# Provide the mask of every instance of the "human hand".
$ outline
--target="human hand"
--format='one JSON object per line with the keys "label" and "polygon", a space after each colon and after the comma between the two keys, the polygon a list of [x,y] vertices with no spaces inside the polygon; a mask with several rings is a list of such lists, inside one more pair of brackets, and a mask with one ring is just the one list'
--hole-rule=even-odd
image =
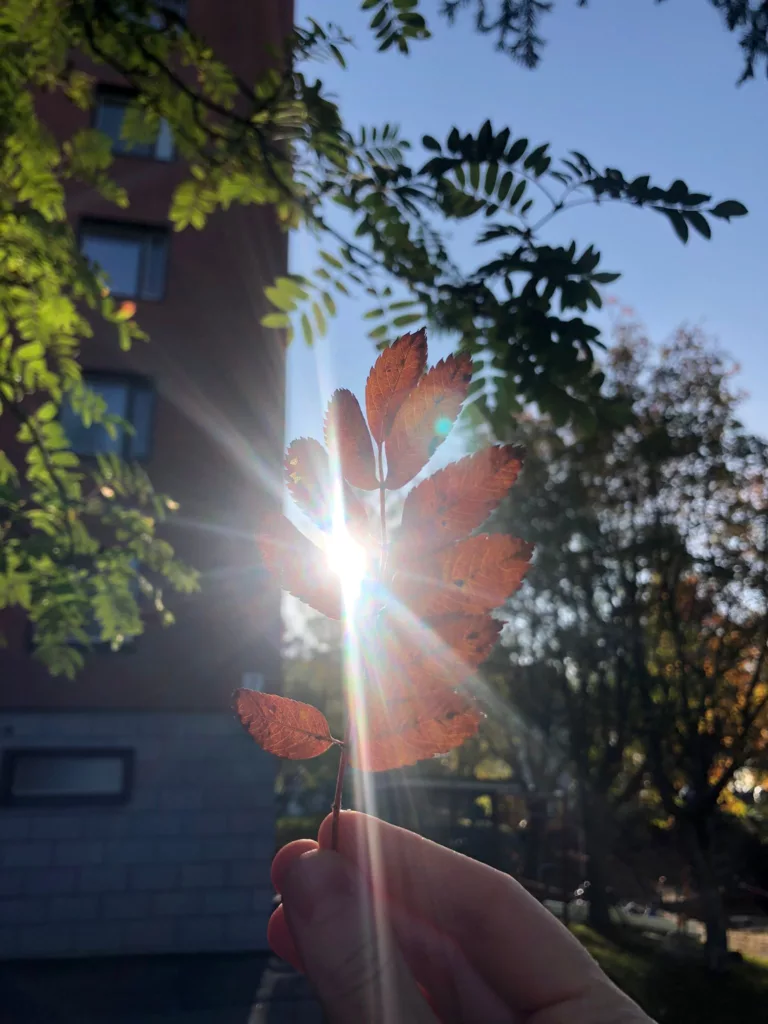
{"label": "human hand", "polygon": [[273,861],[272,880],[283,901],[271,917],[268,934],[272,950],[309,976],[332,1024],[603,1024],[651,1024],[649,1017],[612,984],[576,939],[511,877],[411,833],[363,814],[342,811],[339,824],[339,852],[331,852],[331,816],[322,823],[317,840],[298,840],[280,850]]}

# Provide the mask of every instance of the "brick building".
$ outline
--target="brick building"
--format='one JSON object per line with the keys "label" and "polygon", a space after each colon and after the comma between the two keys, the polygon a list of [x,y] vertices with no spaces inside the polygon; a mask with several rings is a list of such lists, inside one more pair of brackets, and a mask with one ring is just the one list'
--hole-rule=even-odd
{"label": "brick building", "polygon": [[[119,126],[127,95],[117,78],[101,77],[93,123],[116,139],[115,177],[130,191],[130,209],[118,212],[81,187],[70,192],[69,207],[84,250],[110,275],[113,294],[136,300],[138,320],[152,341],[122,354],[112,337],[97,334],[82,356],[89,382],[107,398],[110,409],[132,421],[136,432],[117,441],[123,454],[144,463],[157,489],[173,496],[182,508],[166,531],[180,556],[202,571],[202,593],[171,601],[178,623],[167,631],[148,621],[145,634],[123,651],[96,650],[75,682],[52,678],[29,654],[25,623],[19,618],[3,623],[11,644],[0,653],[0,957],[59,956],[263,948],[271,895],[268,868],[273,848],[273,763],[244,734],[230,712],[230,695],[237,686],[276,685],[279,668],[279,594],[260,571],[252,537],[256,519],[277,497],[283,439],[284,361],[281,346],[260,328],[263,284],[286,267],[287,245],[268,209],[236,208],[214,215],[205,230],[171,233],[166,218],[172,191],[184,174],[166,132],[138,152],[120,153]],[[269,61],[269,46],[290,31],[293,5],[281,0],[189,0],[186,14],[191,27],[246,80],[256,80]],[[88,121],[61,97],[42,97],[40,110],[48,124],[65,137]],[[71,442],[85,456],[109,443],[105,436],[74,429]]]}

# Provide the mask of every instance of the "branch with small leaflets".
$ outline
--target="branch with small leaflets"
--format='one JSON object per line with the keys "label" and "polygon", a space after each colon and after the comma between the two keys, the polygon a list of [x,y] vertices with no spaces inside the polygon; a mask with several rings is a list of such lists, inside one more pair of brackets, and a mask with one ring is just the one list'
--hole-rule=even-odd
{"label": "branch with small leaflets", "polygon": [[[471,686],[474,673],[495,645],[502,624],[490,614],[520,587],[534,550],[530,544],[513,536],[477,532],[509,491],[523,466],[523,450],[516,445],[494,445],[454,462],[414,486],[405,497],[401,523],[389,541],[384,524],[384,495],[412,482],[444,440],[459,415],[471,382],[471,361],[467,352],[449,356],[428,370],[426,331],[404,334],[380,354],[368,377],[365,396],[366,416],[352,392],[340,390],[333,395],[325,418],[325,446],[304,437],[289,444],[285,461],[287,487],[299,509],[326,534],[341,528],[362,547],[372,568],[357,600],[345,599],[342,580],[332,572],[325,553],[281,514],[262,524],[259,541],[263,561],[283,588],[330,618],[342,619],[359,655],[354,678],[348,681],[348,722],[343,741],[334,737],[323,714],[313,706],[279,696],[241,689],[234,696],[234,708],[251,736],[267,751],[290,760],[315,757],[336,746],[341,752],[333,815],[337,825],[347,764],[369,772],[395,769],[446,753],[476,733],[484,711]],[[379,495],[378,507],[370,510],[364,493]]]}

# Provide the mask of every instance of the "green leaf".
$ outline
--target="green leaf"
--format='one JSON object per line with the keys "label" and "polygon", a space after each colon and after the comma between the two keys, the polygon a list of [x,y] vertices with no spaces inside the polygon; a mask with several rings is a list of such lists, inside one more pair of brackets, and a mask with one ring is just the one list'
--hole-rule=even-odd
{"label": "green leaf", "polygon": [[514,207],[520,200],[524,194],[527,186],[527,183],[525,179],[521,179],[517,184],[510,197],[509,202],[510,207]]}
{"label": "green leaf", "polygon": [[324,260],[328,264],[338,270],[343,269],[343,264],[336,257],[324,250],[320,250],[319,253],[320,258]]}
{"label": "green leaf", "polygon": [[271,328],[280,329],[288,327],[290,323],[290,317],[285,313],[280,313],[274,312],[265,315],[261,319],[261,324],[266,327]]}
{"label": "green leaf", "polygon": [[319,303],[315,302],[312,305],[312,309],[316,324],[317,324],[318,332],[321,337],[325,336],[327,329],[327,324],[324,312]]}
{"label": "green leaf", "polygon": [[497,198],[500,203],[504,201],[508,195],[514,181],[514,176],[512,172],[506,171],[502,177],[497,190]]}
{"label": "green leaf", "polygon": [[727,200],[718,204],[709,211],[712,216],[728,220],[732,217],[738,217],[746,215],[748,212],[747,208],[740,202],[733,200]]}
{"label": "green leaf", "polygon": [[311,323],[306,313],[301,315],[301,326],[304,339],[307,345],[311,347],[314,339]]}
{"label": "green leaf", "polygon": [[442,147],[438,141],[433,137],[429,135],[424,135],[422,138],[422,145],[428,150],[440,152]]}
{"label": "green leaf", "polygon": [[711,228],[705,216],[697,211],[687,211],[685,215],[687,220],[694,229],[706,239],[711,239],[712,233]]}
{"label": "green leaf", "polygon": [[397,317],[393,320],[393,326],[399,329],[407,327],[422,321],[422,315],[419,313],[411,313],[413,314],[408,314]]}
{"label": "green leaf", "polygon": [[683,215],[679,211],[663,208],[659,210],[666,215],[673,227],[676,233],[683,243],[688,242],[689,232],[688,225]]}
{"label": "green leaf", "polygon": [[266,296],[269,301],[280,310],[289,313],[294,311],[296,307],[296,302],[295,298],[284,290],[273,286],[267,286],[264,290]]}
{"label": "green leaf", "polygon": [[488,196],[492,196],[494,193],[499,170],[498,164],[493,163],[488,166],[485,178],[485,191]]}
{"label": "green leaf", "polygon": [[517,162],[523,155],[527,148],[529,139],[525,138],[519,138],[510,147],[506,155],[506,161],[511,164]]}

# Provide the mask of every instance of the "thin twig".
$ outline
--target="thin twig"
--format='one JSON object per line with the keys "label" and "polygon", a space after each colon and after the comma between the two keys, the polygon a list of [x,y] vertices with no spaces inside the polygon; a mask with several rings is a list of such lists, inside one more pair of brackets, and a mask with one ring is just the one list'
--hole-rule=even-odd
{"label": "thin twig", "polygon": [[341,750],[332,809],[332,822],[331,847],[332,851],[338,851],[339,818],[341,809],[345,774],[349,758],[349,751],[351,736],[351,715],[346,726],[343,745]]}

